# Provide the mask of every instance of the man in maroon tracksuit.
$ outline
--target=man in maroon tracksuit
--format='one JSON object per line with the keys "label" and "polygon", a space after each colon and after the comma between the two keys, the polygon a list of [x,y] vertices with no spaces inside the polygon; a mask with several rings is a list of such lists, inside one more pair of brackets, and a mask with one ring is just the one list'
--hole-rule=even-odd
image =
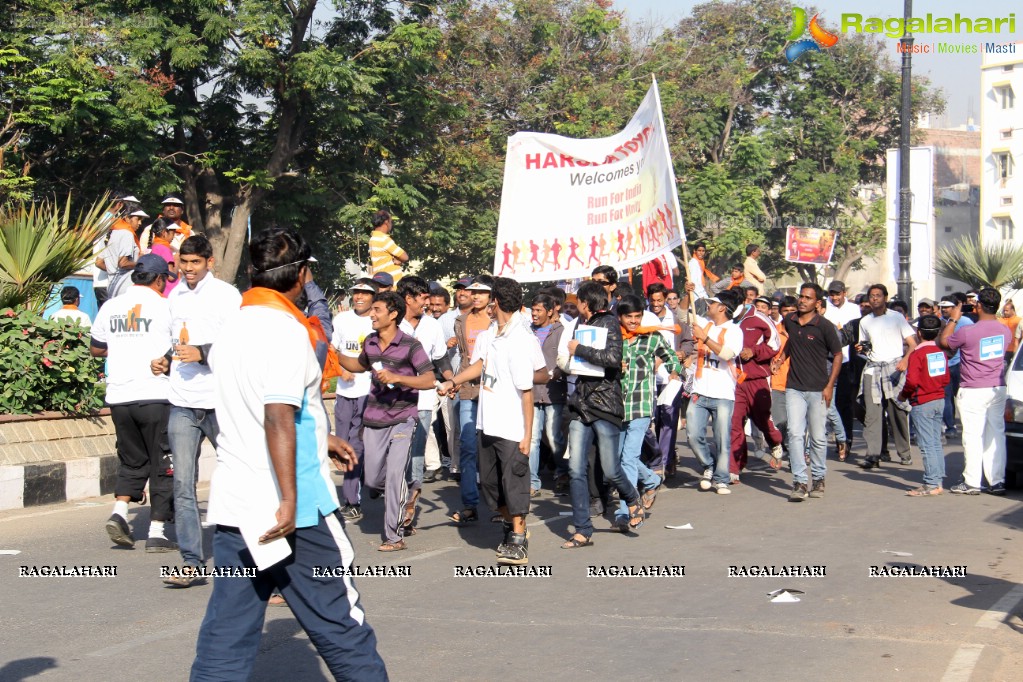
{"label": "man in maroon tracksuit", "polygon": [[780,338],[775,327],[765,315],[750,307],[739,323],[743,333],[743,349],[736,362],[738,372],[736,394],[731,427],[731,451],[730,472],[733,482],[738,480],[738,473],[746,467],[748,454],[745,432],[746,419],[751,419],[753,423],[764,435],[771,452],[771,457],[781,460],[783,436],[771,420],[771,389],[769,381],[771,374],[771,361],[780,350]]}

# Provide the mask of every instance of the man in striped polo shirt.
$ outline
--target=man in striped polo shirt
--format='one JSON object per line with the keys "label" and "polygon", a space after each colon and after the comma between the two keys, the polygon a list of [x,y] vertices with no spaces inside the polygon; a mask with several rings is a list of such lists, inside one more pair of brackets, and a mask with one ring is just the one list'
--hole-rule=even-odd
{"label": "man in striped polo shirt", "polygon": [[373,227],[369,244],[371,265],[369,273],[374,274],[384,272],[390,274],[396,283],[402,276],[401,266],[409,261],[409,257],[405,251],[395,243],[390,235],[392,228],[392,218],[388,211],[380,210],[373,215],[371,222]]}

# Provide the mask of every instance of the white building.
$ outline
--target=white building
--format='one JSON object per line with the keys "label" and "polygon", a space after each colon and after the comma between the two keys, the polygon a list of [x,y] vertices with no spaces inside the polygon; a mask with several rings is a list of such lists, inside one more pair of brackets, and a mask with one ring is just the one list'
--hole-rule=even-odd
{"label": "white building", "polygon": [[1002,241],[1023,242],[1023,170],[1017,165],[1023,163],[1023,70],[1023,44],[1013,44],[1015,54],[1001,54],[986,52],[982,55],[980,126],[981,137],[980,240],[982,245],[996,244]]}

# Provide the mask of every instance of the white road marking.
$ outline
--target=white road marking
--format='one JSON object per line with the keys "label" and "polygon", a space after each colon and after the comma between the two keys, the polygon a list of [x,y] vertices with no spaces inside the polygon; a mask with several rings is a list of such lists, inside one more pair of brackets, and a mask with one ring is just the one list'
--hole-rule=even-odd
{"label": "white road marking", "polygon": [[956,652],[949,664],[940,682],[968,682],[979,659],[984,648],[984,645],[978,644],[963,644]]}
{"label": "white road marking", "polygon": [[980,617],[975,625],[982,628],[989,629],[994,629],[1004,622],[1005,618],[1010,614],[1020,601],[1023,601],[1023,585],[1017,585],[1005,595]]}

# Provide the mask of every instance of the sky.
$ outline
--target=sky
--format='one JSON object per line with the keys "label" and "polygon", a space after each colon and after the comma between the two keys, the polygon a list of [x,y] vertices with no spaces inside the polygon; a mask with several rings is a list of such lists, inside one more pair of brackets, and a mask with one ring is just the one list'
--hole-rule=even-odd
{"label": "sky", "polygon": [[[971,113],[975,122],[979,122],[980,54],[955,55],[947,54],[918,54],[913,56],[913,75],[924,75],[945,92],[947,114],[932,121],[932,126],[954,128],[966,122]],[[1004,42],[1023,40],[1023,5],[1005,0],[984,0],[977,2],[946,0],[916,0],[913,4],[913,16],[923,17],[927,14],[952,17],[958,12],[964,17],[1005,17],[1016,12],[1016,33],[991,34],[989,39]],[[695,0],[615,0],[614,6],[625,13],[629,20],[668,28],[689,15],[692,7],[702,3]],[[904,3],[899,0],[817,0],[811,5],[820,11],[820,20],[824,28],[838,32],[842,13],[856,13],[884,18],[902,16]],[[947,35],[921,34],[916,37],[918,43],[941,40],[975,44],[980,42],[978,35]],[[890,53],[896,65],[901,65],[901,56],[896,51],[898,40],[882,37],[890,46]],[[803,3],[803,7],[810,11],[811,3]]]}

